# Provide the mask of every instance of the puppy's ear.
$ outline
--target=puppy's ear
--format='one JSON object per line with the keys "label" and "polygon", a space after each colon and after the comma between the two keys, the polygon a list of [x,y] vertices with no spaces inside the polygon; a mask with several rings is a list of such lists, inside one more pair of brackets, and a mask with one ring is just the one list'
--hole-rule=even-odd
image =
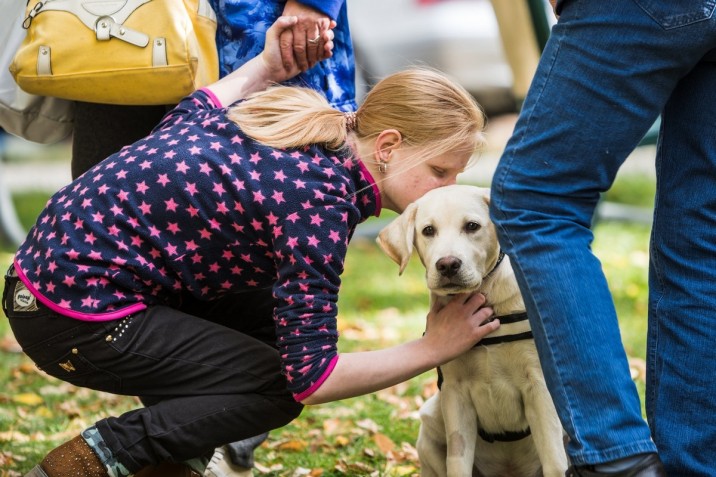
{"label": "puppy's ear", "polygon": [[417,206],[413,203],[408,206],[403,213],[380,231],[376,241],[383,251],[394,261],[400,266],[399,273],[401,276],[409,261],[413,250],[415,215],[416,217]]}
{"label": "puppy's ear", "polygon": [[482,192],[483,199],[488,206],[490,205],[491,198],[490,189],[488,188],[484,188],[479,190]]}

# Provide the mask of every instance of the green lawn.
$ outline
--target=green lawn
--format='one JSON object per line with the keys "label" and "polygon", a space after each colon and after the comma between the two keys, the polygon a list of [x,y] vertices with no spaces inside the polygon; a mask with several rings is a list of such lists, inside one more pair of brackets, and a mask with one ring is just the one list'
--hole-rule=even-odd
{"label": "green lawn", "polygon": [[[420,404],[435,391],[435,374],[430,372],[401,385],[372,395],[306,409],[301,417],[285,428],[274,431],[257,453],[257,475],[286,476],[314,476],[363,475],[396,476],[417,475],[418,464],[414,446],[418,428],[417,411]],[[53,447],[73,436],[100,417],[119,413],[138,405],[135,399],[75,388],[42,374],[19,351],[11,337],[5,320],[0,320],[0,477],[22,476]],[[415,257],[401,278],[395,264],[382,254],[372,241],[354,240],[347,258],[343,290],[339,304],[340,350],[372,349],[419,337],[423,329],[427,303],[422,267]],[[618,307],[625,348],[638,361],[644,359],[647,297],[648,226],[615,222],[603,222],[596,225],[594,251],[601,259]],[[615,187],[609,198],[649,206],[654,186],[649,179],[630,178]],[[41,193],[17,198],[24,224],[28,226],[46,198]],[[5,270],[11,259],[11,251],[6,247],[0,253],[0,269]],[[643,394],[642,377],[636,379]]]}

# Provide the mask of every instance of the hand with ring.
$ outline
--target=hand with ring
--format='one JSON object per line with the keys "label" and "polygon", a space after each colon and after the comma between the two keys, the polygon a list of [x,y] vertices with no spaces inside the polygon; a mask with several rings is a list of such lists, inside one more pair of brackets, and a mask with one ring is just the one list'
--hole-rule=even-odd
{"label": "hand with ring", "polygon": [[282,55],[284,62],[289,63],[295,61],[301,71],[306,71],[320,61],[331,56],[332,44],[328,44],[332,39],[331,29],[335,26],[335,22],[321,12],[305,5],[295,0],[288,0],[283,11],[283,16],[296,16],[299,20],[292,28],[284,31],[280,37]]}

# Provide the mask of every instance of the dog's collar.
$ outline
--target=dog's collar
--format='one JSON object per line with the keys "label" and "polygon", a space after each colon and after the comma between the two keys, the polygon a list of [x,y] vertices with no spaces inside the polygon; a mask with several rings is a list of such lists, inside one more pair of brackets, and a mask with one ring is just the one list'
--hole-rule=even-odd
{"label": "dog's collar", "polygon": [[500,251],[496,263],[490,271],[483,277],[483,281],[492,275],[502,262],[505,256],[505,254],[500,248]]}

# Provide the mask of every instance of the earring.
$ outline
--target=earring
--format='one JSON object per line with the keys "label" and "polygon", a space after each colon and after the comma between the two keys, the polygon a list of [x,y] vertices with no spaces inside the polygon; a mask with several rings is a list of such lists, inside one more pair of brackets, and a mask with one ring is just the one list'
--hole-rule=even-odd
{"label": "earring", "polygon": [[384,174],[387,172],[388,167],[388,163],[383,161],[379,161],[378,166],[379,173],[380,172]]}

